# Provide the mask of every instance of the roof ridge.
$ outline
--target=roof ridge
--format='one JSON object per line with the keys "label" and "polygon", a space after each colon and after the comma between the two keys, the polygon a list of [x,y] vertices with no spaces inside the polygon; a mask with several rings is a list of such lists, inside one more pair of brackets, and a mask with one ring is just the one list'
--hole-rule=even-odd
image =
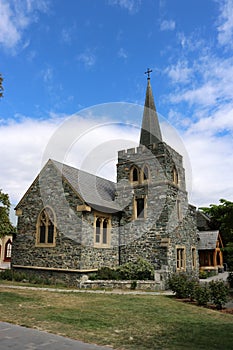
{"label": "roof ridge", "polygon": [[75,167],[58,161],[53,159],[48,159],[51,161],[56,165],[57,162],[58,164],[66,167],[71,168],[79,172],[93,176],[96,178],[100,178],[99,179],[107,181],[115,185],[117,183],[106,178],[102,177],[99,176],[89,172]]}

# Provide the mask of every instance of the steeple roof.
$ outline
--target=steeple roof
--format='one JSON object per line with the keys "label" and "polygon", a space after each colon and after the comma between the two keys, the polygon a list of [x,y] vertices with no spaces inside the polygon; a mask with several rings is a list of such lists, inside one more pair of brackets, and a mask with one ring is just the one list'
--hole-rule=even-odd
{"label": "steeple roof", "polygon": [[140,140],[140,144],[145,146],[148,147],[148,145],[155,143],[162,142],[162,136],[158,119],[158,117],[155,105],[149,76],[148,75],[147,84],[146,96],[145,100],[143,116],[141,131]]}

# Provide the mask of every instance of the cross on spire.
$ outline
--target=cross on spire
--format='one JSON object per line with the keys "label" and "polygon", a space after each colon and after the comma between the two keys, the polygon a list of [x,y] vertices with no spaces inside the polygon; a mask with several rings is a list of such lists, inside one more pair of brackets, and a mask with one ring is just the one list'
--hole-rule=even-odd
{"label": "cross on spire", "polygon": [[143,74],[147,74],[148,75],[147,79],[150,80],[150,74],[152,71],[152,69],[147,68],[147,71]]}

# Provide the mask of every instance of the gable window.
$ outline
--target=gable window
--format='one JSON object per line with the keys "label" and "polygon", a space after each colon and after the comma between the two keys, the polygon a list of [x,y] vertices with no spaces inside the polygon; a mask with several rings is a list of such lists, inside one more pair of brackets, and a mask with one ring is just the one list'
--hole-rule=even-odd
{"label": "gable window", "polygon": [[135,182],[133,183],[139,182],[139,170],[136,166],[132,166],[130,172],[130,182]]}
{"label": "gable window", "polygon": [[37,225],[37,230],[36,245],[39,246],[55,246],[55,238],[56,230],[55,221],[55,217],[54,213],[51,208],[47,207],[43,209],[39,215]]}
{"label": "gable window", "polygon": [[146,216],[146,197],[144,196],[140,196],[142,197],[136,197],[134,200],[134,219],[144,219]]}
{"label": "gable window", "polygon": [[178,179],[179,181],[177,169],[174,167],[173,166],[172,175],[172,180],[175,185],[178,185]]}
{"label": "gable window", "polygon": [[94,245],[97,247],[109,247],[110,245],[110,235],[111,225],[111,221],[110,217],[107,216],[107,217],[100,215],[96,214],[95,218],[94,227]]}
{"label": "gable window", "polygon": [[12,243],[10,239],[6,242],[5,247],[5,252],[4,261],[10,261],[11,259]]}
{"label": "gable window", "polygon": [[178,247],[176,250],[176,263],[177,271],[185,271],[186,266],[185,265],[185,248],[183,247]]}

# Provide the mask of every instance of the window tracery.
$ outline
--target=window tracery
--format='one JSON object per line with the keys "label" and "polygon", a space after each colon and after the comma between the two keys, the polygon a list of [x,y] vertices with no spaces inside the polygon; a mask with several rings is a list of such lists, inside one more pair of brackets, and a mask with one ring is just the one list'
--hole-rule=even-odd
{"label": "window tracery", "polygon": [[48,207],[45,207],[40,213],[38,219],[37,227],[37,231],[36,244],[39,246],[54,246],[55,244],[55,236],[56,232],[55,217],[54,213],[52,209]]}

